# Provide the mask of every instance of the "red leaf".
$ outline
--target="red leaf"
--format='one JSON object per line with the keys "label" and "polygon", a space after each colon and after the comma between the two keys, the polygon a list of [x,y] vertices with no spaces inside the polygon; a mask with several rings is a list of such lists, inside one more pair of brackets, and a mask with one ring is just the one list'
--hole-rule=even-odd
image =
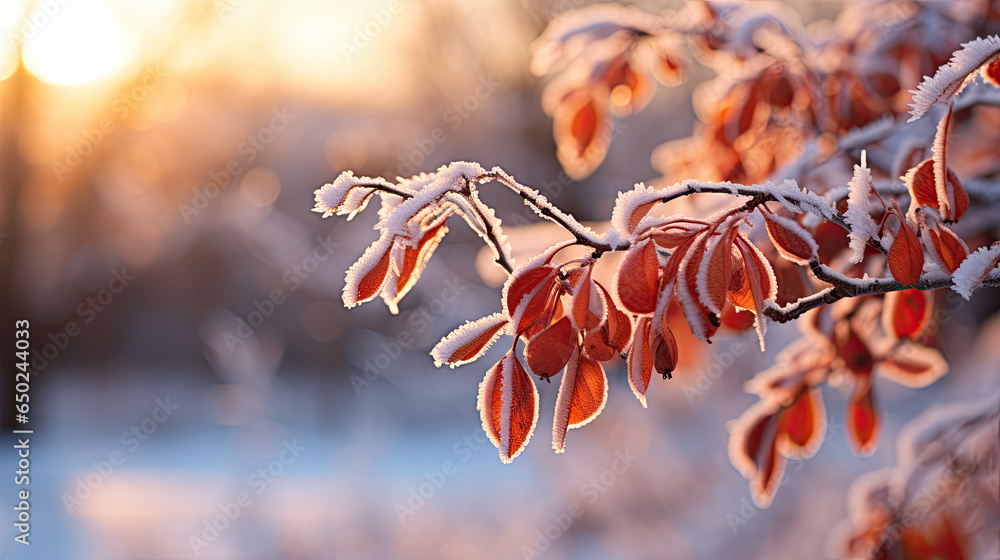
{"label": "red leaf", "polygon": [[785,462],[784,458],[778,453],[779,413],[780,408],[774,401],[762,400],[748,410],[738,419],[731,423],[728,451],[731,462],[750,483],[751,493],[755,503],[763,509],[769,506],[781,480]]}
{"label": "red leaf", "polygon": [[781,256],[790,261],[800,265],[808,265],[810,260],[816,257],[817,245],[808,232],[792,219],[774,215],[767,212],[763,212],[765,219],[766,227],[769,237]]}
{"label": "red leaf", "polygon": [[550,280],[555,273],[555,267],[544,265],[537,268],[530,269],[512,280],[507,291],[504,308],[505,314],[512,315],[522,299],[535,289],[545,280]]}
{"label": "red leaf", "polygon": [[997,87],[1000,87],[1000,59],[999,59],[989,64],[986,68],[983,69],[983,76],[985,81]]}
{"label": "red leaf", "polygon": [[880,360],[876,366],[877,372],[888,379],[907,387],[918,388],[926,387],[944,375],[948,370],[948,364],[938,350],[908,341],[895,346],[892,351]]}
{"label": "red leaf", "polygon": [[638,243],[626,253],[619,265],[614,280],[614,288],[619,300],[628,311],[637,314],[645,314],[652,313],[655,309],[656,304],[659,267],[655,246],[651,241],[647,239]]}
{"label": "red leaf", "polygon": [[592,278],[592,265],[585,267],[573,289],[571,316],[575,328],[590,330],[600,325],[603,320],[605,312],[604,304]]}
{"label": "red leaf", "polygon": [[522,451],[530,439],[538,419],[538,397],[537,388],[513,353],[509,351],[487,374],[480,386],[478,407],[484,428],[494,445],[499,449],[502,462],[509,463]]}
{"label": "red leaf", "polygon": [[945,226],[941,225],[940,226],[926,229],[925,232],[931,241],[934,252],[940,260],[944,268],[950,273],[954,273],[969,254],[965,245],[957,235]]}
{"label": "red leaf", "polygon": [[781,413],[780,426],[781,436],[779,442],[779,449],[786,458],[803,459],[813,456],[818,449],[823,440],[825,432],[825,413],[821,394],[818,389],[804,390],[794,402]]}
{"label": "red leaf", "polygon": [[895,279],[905,285],[913,285],[919,282],[924,262],[923,250],[915,234],[900,213],[899,217],[901,225],[890,248],[888,255],[888,261],[890,272]]}
{"label": "red leaf", "polygon": [[[707,244],[708,253],[704,258],[708,258],[707,269],[703,274],[701,270],[697,271],[698,292],[703,304],[715,314],[720,316],[726,300],[726,295],[733,271],[733,242],[738,232],[737,228],[733,227],[718,236],[714,244],[710,240]],[[708,301],[703,297],[708,295]]]}
{"label": "red leaf", "polygon": [[568,95],[555,110],[553,129],[558,158],[563,167],[571,178],[581,179],[591,174],[603,160],[608,148],[607,133],[612,125],[607,109],[608,93],[603,85],[600,91],[579,90]]}
{"label": "red leaf", "polygon": [[643,407],[647,407],[645,394],[649,385],[653,366],[652,357],[647,343],[650,333],[650,318],[645,316],[640,318],[636,326],[635,340],[628,355],[627,364],[630,387]]}
{"label": "red leaf", "polygon": [[502,328],[506,326],[509,321],[503,314],[496,313],[473,322],[468,322],[445,337],[435,346],[431,353],[435,360],[435,365],[449,364],[453,367],[472,361],[480,357],[499,336]]}
{"label": "red leaf", "polygon": [[932,301],[932,293],[916,289],[909,289],[901,291],[887,293],[884,299],[882,314],[882,324],[887,333],[896,338],[917,338],[922,332],[928,323],[933,308]]}
{"label": "red leaf", "polygon": [[908,189],[913,200],[920,206],[928,206],[936,210],[939,208],[938,197],[935,182],[933,164],[932,159],[926,159],[910,169],[906,175],[902,178]]}
{"label": "red leaf", "polygon": [[605,362],[611,360],[617,355],[617,350],[609,345],[608,328],[606,321],[600,328],[589,331],[584,337],[583,346],[584,353],[591,359],[601,362]]}
{"label": "red leaf", "polygon": [[846,420],[848,439],[853,451],[860,456],[867,456],[873,453],[877,444],[880,433],[880,423],[874,401],[870,380],[859,380],[849,400]]}
{"label": "red leaf", "polygon": [[542,330],[528,341],[524,350],[524,355],[529,369],[536,375],[543,377],[549,377],[556,374],[565,367],[577,345],[577,332],[572,326],[568,317],[564,317]]}
{"label": "red leaf", "polygon": [[584,426],[598,416],[605,406],[607,399],[607,379],[601,364],[583,355],[577,350],[573,354],[566,368],[560,384],[553,423],[553,432],[552,447],[558,454],[565,450],[565,438],[567,430]]}
{"label": "red leaf", "polygon": [[416,247],[405,246],[402,266],[395,283],[394,293],[388,298],[388,292],[393,291],[391,287],[383,296],[392,313],[398,313],[397,304],[411,289],[415,285],[432,254],[448,231],[447,227],[444,222],[426,231]]}
{"label": "red leaf", "polygon": [[631,338],[632,330],[631,318],[619,309],[605,288],[599,282],[597,285],[601,291],[608,309],[606,314],[607,334],[607,339],[605,342],[617,352],[622,352],[627,346]]}
{"label": "red leaf", "polygon": [[868,347],[847,323],[840,323],[845,327],[839,329],[835,338],[838,354],[852,374],[859,378],[869,378],[874,366],[874,359]]}

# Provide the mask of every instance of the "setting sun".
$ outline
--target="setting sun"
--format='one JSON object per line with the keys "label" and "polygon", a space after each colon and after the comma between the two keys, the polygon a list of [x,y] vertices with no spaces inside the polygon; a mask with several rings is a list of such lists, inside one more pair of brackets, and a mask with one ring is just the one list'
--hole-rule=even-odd
{"label": "setting sun", "polygon": [[39,5],[28,17],[22,58],[27,69],[44,82],[54,85],[72,85],[86,83],[107,76],[126,62],[127,42],[121,28],[106,5],[101,0],[80,0],[64,5],[52,2],[47,9]]}

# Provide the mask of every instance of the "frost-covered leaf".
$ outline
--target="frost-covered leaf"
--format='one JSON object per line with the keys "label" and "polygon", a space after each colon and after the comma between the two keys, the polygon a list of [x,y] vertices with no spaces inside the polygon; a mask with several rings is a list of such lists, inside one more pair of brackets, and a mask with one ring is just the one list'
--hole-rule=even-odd
{"label": "frost-covered leaf", "polygon": [[577,349],[573,354],[563,373],[555,406],[555,413],[553,421],[552,448],[558,453],[565,452],[565,439],[567,430],[582,427],[596,418],[602,411],[607,401],[608,389],[607,379],[602,364],[584,355]]}
{"label": "frost-covered leaf", "polygon": [[347,270],[345,287],[342,296],[343,301],[346,307],[350,308],[369,301],[377,296],[383,289],[387,283],[390,275],[392,262],[391,255],[394,243],[394,236],[384,235],[367,248],[363,256]]}
{"label": "frost-covered leaf", "polygon": [[874,189],[871,173],[866,164],[866,155],[863,151],[861,164],[854,167],[854,175],[848,186],[849,190],[848,207],[844,219],[852,229],[849,233],[852,263],[860,263],[864,256],[865,247],[870,239],[879,240],[879,230],[878,226],[871,217],[871,194]]}
{"label": "frost-covered leaf", "polygon": [[621,238],[629,238],[635,230],[641,220],[645,217],[652,207],[658,203],[663,194],[659,189],[648,187],[642,183],[637,183],[632,190],[619,192],[611,215],[611,224],[620,234]]}
{"label": "frost-covered leaf", "polygon": [[504,333],[503,329],[509,324],[509,320],[503,313],[495,313],[474,321],[469,321],[446,336],[432,349],[431,354],[437,367],[447,364],[453,367],[476,360]]}
{"label": "frost-covered leaf", "polygon": [[627,358],[627,368],[630,388],[645,409],[647,406],[645,394],[650,383],[653,366],[652,358],[648,343],[650,332],[650,320],[648,316],[639,317],[635,332],[635,340]]}
{"label": "frost-covered leaf", "polygon": [[949,109],[938,124],[932,149],[933,175],[938,204],[937,208],[945,222],[955,222],[962,218],[968,208],[970,202],[969,197],[959,178],[947,165],[947,144],[952,126],[953,114],[951,107]]}
{"label": "frost-covered leaf", "polygon": [[955,52],[949,62],[939,68],[933,77],[925,76],[923,81],[913,93],[913,99],[910,122],[920,119],[936,102],[949,100],[960,92],[975,76],[975,72],[986,64],[993,65],[1000,55],[1000,37],[995,35],[984,38],[978,38],[962,45],[963,48]]}
{"label": "frost-covered leaf", "polygon": [[[741,235],[736,240],[735,244],[742,257],[743,265],[743,285],[749,289],[750,303],[744,299],[740,301],[731,300],[735,304],[754,313],[755,317],[755,325],[762,352],[765,347],[766,320],[763,314],[764,300],[773,300],[777,293],[777,281],[769,262],[755,245]],[[748,302],[752,306],[747,306]]]}
{"label": "frost-covered leaf", "polygon": [[761,400],[728,425],[730,435],[728,449],[730,461],[744,477],[750,480],[751,495],[755,503],[763,509],[769,506],[781,481],[784,470],[785,460],[778,451],[779,417],[780,407],[775,401]]}
{"label": "frost-covered leaf", "polygon": [[778,446],[780,453],[788,459],[806,459],[812,457],[819,448],[825,436],[826,428],[826,416],[820,389],[801,390],[798,397],[781,412],[779,431]]}
{"label": "frost-covered leaf", "polygon": [[920,345],[911,341],[906,341],[896,346],[876,364],[876,370],[879,374],[901,385],[913,388],[921,388],[929,385],[947,373],[948,365],[939,351],[933,348]]}
{"label": "frost-covered leaf", "polygon": [[952,289],[961,295],[964,299],[968,300],[972,293],[995,268],[1000,260],[1000,242],[994,242],[989,248],[983,247],[974,252],[970,253],[953,274],[953,282]]}
{"label": "frost-covered leaf", "polygon": [[735,227],[731,227],[717,236],[712,236],[705,245],[705,254],[700,262],[697,278],[698,297],[703,304],[717,316],[721,316],[722,310],[726,301],[726,296],[734,268],[733,263],[733,243],[739,229]]}
{"label": "frost-covered leaf", "polygon": [[329,183],[314,191],[315,197],[315,206],[312,211],[321,213],[325,218],[335,214],[339,215],[348,214],[352,217],[366,207],[376,188],[366,185],[374,185],[392,188],[394,185],[382,178],[356,177],[352,171],[345,171],[339,175],[333,183]]}
{"label": "frost-covered leaf", "polygon": [[657,299],[657,291],[659,267],[655,246],[649,239],[642,241],[630,248],[621,261],[615,274],[613,288],[624,308],[633,314],[645,314],[654,312]]}
{"label": "frost-covered leaf", "polygon": [[448,231],[447,226],[442,222],[424,233],[416,247],[402,244],[397,244],[396,250],[402,253],[402,257],[397,262],[398,273],[392,277],[382,292],[382,296],[390,310],[394,314],[398,314],[398,303],[415,285],[431,256]]}
{"label": "frost-covered leaf", "polygon": [[929,219],[926,228],[922,230],[921,238],[926,254],[930,256],[933,261],[950,274],[955,272],[968,255],[968,248],[963,240],[947,227],[939,224],[931,224]]}
{"label": "frost-covered leaf", "polygon": [[764,216],[769,237],[781,256],[792,262],[801,265],[807,265],[811,259],[816,258],[818,247],[811,234],[802,227],[799,223],[792,219],[765,212]]}
{"label": "frost-covered leaf", "polygon": [[511,350],[489,370],[480,385],[477,408],[480,412],[483,427],[492,442],[499,450],[500,458],[503,463],[509,463],[521,453],[528,442],[537,423],[539,402],[537,388]]}

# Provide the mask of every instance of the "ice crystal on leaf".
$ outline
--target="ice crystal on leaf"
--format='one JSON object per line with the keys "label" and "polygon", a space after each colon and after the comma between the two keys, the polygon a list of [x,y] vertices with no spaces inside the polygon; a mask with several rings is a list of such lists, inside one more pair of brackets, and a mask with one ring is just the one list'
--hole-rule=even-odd
{"label": "ice crystal on leaf", "polygon": [[917,120],[927,113],[935,103],[949,100],[962,91],[975,77],[978,70],[982,70],[985,77],[994,76],[990,72],[996,72],[993,68],[1000,56],[1000,36],[995,35],[984,38],[978,38],[962,45],[963,48],[955,52],[949,62],[939,68],[933,77],[927,75],[914,93],[910,122]]}

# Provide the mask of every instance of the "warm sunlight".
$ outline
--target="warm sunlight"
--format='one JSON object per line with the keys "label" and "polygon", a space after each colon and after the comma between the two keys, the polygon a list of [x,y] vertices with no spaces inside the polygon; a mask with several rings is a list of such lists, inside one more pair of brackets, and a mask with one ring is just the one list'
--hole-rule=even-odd
{"label": "warm sunlight", "polygon": [[67,85],[82,84],[104,77],[123,66],[127,59],[129,50],[126,36],[106,4],[100,0],[80,0],[64,5],[52,2],[47,10],[42,6],[37,6],[28,19],[30,27],[26,34],[22,57],[26,68],[44,82],[54,85]]}

